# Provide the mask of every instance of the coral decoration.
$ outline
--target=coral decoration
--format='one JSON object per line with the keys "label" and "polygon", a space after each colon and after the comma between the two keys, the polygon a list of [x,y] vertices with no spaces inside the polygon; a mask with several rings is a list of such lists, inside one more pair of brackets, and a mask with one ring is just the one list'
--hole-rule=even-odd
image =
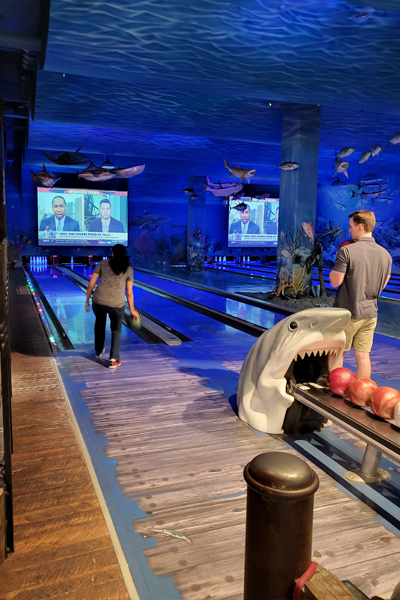
{"label": "coral decoration", "polygon": [[368,378],[355,378],[350,384],[348,391],[348,395],[351,401],[358,406],[365,407],[369,405],[369,400],[372,394],[379,386],[372,380]]}
{"label": "coral decoration", "polygon": [[400,392],[396,389],[389,387],[380,387],[373,391],[372,395],[370,397],[370,406],[373,412],[378,416],[385,419],[393,419],[394,415],[394,410],[396,406],[400,401]]}
{"label": "coral decoration", "polygon": [[135,241],[134,245],[142,256],[147,260],[150,256],[156,253],[156,250],[152,234],[143,230]]}

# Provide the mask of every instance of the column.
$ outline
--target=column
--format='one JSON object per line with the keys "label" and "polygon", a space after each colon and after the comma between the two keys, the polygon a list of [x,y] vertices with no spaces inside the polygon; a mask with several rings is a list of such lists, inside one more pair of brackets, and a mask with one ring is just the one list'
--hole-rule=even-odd
{"label": "column", "polygon": [[283,116],[281,165],[286,162],[298,163],[299,167],[294,170],[280,170],[280,205],[279,210],[276,289],[278,293],[296,297],[309,294],[312,282],[312,267],[311,263],[313,256],[316,207],[320,124],[320,107],[299,105],[286,108]]}

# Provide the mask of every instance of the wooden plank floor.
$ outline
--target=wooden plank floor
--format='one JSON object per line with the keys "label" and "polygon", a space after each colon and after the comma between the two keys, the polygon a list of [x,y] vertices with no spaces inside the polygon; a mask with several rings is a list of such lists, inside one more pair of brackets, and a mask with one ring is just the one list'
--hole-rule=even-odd
{"label": "wooden plank floor", "polygon": [[78,444],[41,327],[30,296],[17,296],[15,287],[25,285],[16,274],[10,273],[12,350],[12,374],[13,390],[12,407],[14,446],[13,463],[13,489],[15,536],[15,551],[0,567],[0,600],[62,600],[125,600],[129,598],[111,540],[88,471]]}
{"label": "wooden plank floor", "polygon": [[[258,435],[236,417],[223,393],[208,386],[205,378],[198,376],[189,364],[175,358],[172,350],[159,346],[140,346],[124,351],[123,365],[114,373],[93,361],[71,356],[62,358],[61,362],[75,382],[87,386],[78,392],[93,415],[92,422],[96,431],[107,436],[106,456],[116,461],[116,477],[125,496],[149,515],[132,523],[134,530],[145,538],[153,536],[157,543],[144,551],[151,569],[160,577],[171,573],[176,586],[184,600],[240,599],[243,592],[243,575],[246,487],[243,478],[243,467],[257,454],[270,450],[297,453],[277,436]],[[315,559],[343,579],[349,579],[369,596],[393,590],[399,579],[400,539],[383,526],[377,514],[364,503],[343,491],[328,475],[310,463],[320,477],[320,487],[315,497],[313,550]],[[242,361],[234,360],[240,352],[232,348],[228,351],[222,340],[203,344],[204,353],[224,362],[225,369],[239,370]],[[159,527],[183,533],[192,543],[150,532],[150,527]]]}

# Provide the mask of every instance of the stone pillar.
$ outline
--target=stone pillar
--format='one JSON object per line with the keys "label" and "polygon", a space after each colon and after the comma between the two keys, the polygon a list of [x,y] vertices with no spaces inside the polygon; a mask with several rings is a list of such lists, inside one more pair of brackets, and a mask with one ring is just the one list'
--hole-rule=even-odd
{"label": "stone pillar", "polygon": [[195,194],[199,198],[188,197],[188,216],[187,239],[187,256],[186,260],[187,270],[192,271],[200,271],[204,269],[204,262],[205,240],[204,234],[206,219],[206,195],[201,193],[201,186],[204,186],[204,178],[189,176],[188,188],[194,190]]}
{"label": "stone pillar", "polygon": [[320,124],[320,107],[299,105],[287,108],[283,115],[281,163],[290,162],[295,162],[299,164],[299,168],[292,170],[281,170],[280,179],[280,205],[279,209],[276,288],[278,292],[297,296],[300,292],[310,293],[312,281],[312,270],[306,262],[307,258],[312,254],[314,243],[318,168]]}

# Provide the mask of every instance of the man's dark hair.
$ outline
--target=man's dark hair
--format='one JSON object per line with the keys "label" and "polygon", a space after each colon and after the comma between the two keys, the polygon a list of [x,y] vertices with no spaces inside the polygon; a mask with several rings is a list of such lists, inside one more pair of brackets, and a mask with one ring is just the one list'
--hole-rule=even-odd
{"label": "man's dark hair", "polygon": [[375,226],[376,222],[375,214],[371,211],[363,210],[358,210],[349,214],[348,217],[353,219],[353,222],[357,225],[362,224],[365,232],[368,233],[372,232]]}
{"label": "man's dark hair", "polygon": [[60,196],[55,196],[54,198],[53,196],[52,205],[53,207],[54,205],[54,200],[57,199],[62,199],[64,203],[65,206],[66,204],[64,197]]}
{"label": "man's dark hair", "polygon": [[101,200],[100,203],[100,207],[101,205],[101,204],[106,203],[110,204],[110,208],[111,207],[111,203],[109,199],[107,198],[105,198]]}

